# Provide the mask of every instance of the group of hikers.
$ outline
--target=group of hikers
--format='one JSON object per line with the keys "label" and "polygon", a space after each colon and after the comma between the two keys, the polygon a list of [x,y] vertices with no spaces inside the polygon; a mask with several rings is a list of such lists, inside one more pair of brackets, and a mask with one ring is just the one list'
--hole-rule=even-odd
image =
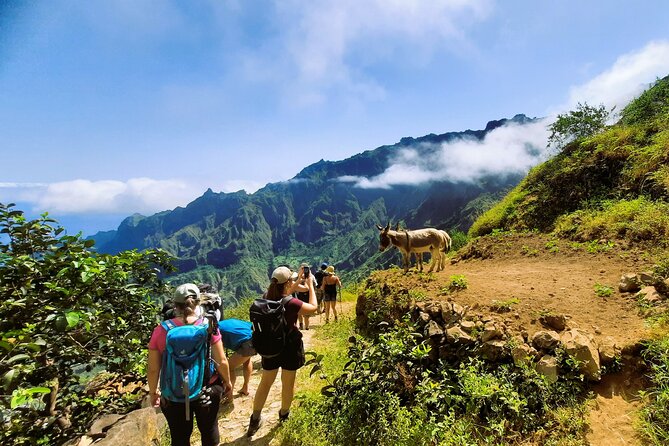
{"label": "group of hikers", "polygon": [[[268,288],[262,297],[254,301],[249,310],[250,322],[233,318],[225,319],[219,305],[211,304],[214,295],[208,287],[189,283],[178,286],[174,292],[171,306],[162,310],[165,320],[154,328],[148,346],[148,365],[147,370],[150,402],[155,407],[160,407],[167,420],[173,446],[190,445],[194,417],[204,446],[219,445],[218,413],[221,402],[232,401],[236,378],[235,370],[241,366],[244,382],[238,394],[248,395],[250,378],[253,370],[252,356],[260,353],[262,371],[261,380],[255,393],[247,436],[252,437],[262,425],[261,413],[272,386],[281,368],[281,407],[278,414],[279,423],[288,419],[294,395],[296,372],[306,363],[301,330],[309,330],[309,317],[325,311],[327,324],[332,309],[335,321],[339,318],[336,310],[337,290],[341,288],[341,282],[332,265],[323,263],[315,274],[311,273],[309,265],[304,262],[296,272],[285,266],[279,266],[272,272]],[[234,352],[228,359],[224,349]]]}

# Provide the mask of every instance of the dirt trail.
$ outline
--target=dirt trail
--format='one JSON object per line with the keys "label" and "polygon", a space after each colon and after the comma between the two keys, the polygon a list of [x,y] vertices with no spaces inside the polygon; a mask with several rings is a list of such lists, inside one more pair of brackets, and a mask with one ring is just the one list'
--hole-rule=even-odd
{"label": "dirt trail", "polygon": [[[599,342],[608,338],[620,349],[634,350],[634,346],[649,336],[649,329],[631,295],[617,292],[621,274],[648,271],[652,265],[651,257],[640,251],[628,251],[615,247],[605,252],[591,253],[583,246],[575,246],[567,242],[553,246],[548,238],[540,236],[512,236],[496,242],[482,249],[490,257],[484,260],[462,260],[446,266],[445,270],[435,275],[435,280],[427,281],[414,271],[406,275],[388,271],[387,281],[401,280],[403,286],[423,292],[431,299],[448,299],[470,308],[471,313],[490,314],[502,320],[509,330],[532,336],[536,331],[545,329],[539,321],[541,314],[548,313],[567,315],[567,328],[578,328],[588,332]],[[638,392],[643,386],[643,377],[625,371],[606,378],[593,389],[595,394],[590,411],[588,441],[593,446],[641,445],[633,428],[638,407]],[[468,288],[446,296],[442,290],[454,275],[465,276]],[[509,312],[498,314],[491,308],[494,302],[512,302]],[[613,288],[609,297],[598,296],[596,289],[601,286]]]}
{"label": "dirt trail", "polygon": [[[281,404],[281,392],[280,371],[271,389],[262,413],[263,425],[251,440],[245,436],[252,410],[253,398],[260,381],[261,373],[260,356],[253,356],[253,370],[249,386],[250,395],[245,396],[235,393],[234,406],[230,405],[222,406],[219,415],[219,428],[221,436],[220,445],[254,445],[263,446],[272,444],[274,433],[278,425],[278,414]],[[324,317],[314,316],[310,322],[310,330],[302,330],[305,351],[311,347],[314,334],[325,321]],[[236,384],[236,390],[242,387],[243,379],[238,369]],[[343,312],[351,312],[353,308],[351,304],[346,304]],[[300,389],[299,374],[296,386],[296,394]],[[337,309],[341,311],[340,302]]]}

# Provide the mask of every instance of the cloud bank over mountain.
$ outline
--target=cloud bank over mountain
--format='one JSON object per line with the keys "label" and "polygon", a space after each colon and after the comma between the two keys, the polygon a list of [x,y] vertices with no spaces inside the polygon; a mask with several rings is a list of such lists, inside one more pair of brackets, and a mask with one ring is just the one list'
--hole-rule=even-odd
{"label": "cloud bank over mountain", "polygon": [[475,182],[485,176],[499,176],[525,173],[533,166],[546,159],[548,152],[546,145],[548,134],[545,121],[541,120],[530,124],[509,124],[493,130],[481,141],[474,139],[460,139],[422,150],[423,156],[416,149],[411,148],[400,151],[388,169],[380,175],[371,178],[347,176],[341,177],[339,181],[354,182],[360,188],[389,188],[396,185],[418,185],[435,181],[460,182]]}
{"label": "cloud bank over mountain", "polygon": [[511,124],[494,130],[482,141],[464,139],[442,145],[435,149],[433,156],[420,158],[415,150],[409,149],[400,152],[389,167],[380,175],[371,178],[347,176],[339,177],[339,181],[352,182],[362,188],[389,188],[395,185],[415,185],[433,181],[474,182],[487,175],[497,175],[525,173],[532,167],[545,160],[551,151],[547,148],[548,131],[547,126],[552,123],[557,115],[573,109],[581,102],[596,106],[602,104],[610,108],[621,109],[659,77],[669,73],[669,41],[654,41],[639,50],[620,56],[611,67],[583,84],[571,87],[566,103],[549,110],[546,118],[539,122],[526,125]]}

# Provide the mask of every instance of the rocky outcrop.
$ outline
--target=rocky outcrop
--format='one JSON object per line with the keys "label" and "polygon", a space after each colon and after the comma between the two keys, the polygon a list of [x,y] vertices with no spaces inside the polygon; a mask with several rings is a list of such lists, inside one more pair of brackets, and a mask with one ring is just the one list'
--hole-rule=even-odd
{"label": "rocky outcrop", "polygon": [[[414,320],[422,327],[423,335],[432,348],[430,357],[434,361],[465,355],[477,355],[493,362],[512,362],[518,366],[532,366],[553,383],[560,376],[560,365],[556,351],[562,350],[575,359],[580,371],[587,380],[600,381],[602,372],[601,365],[612,363],[620,355],[620,351],[611,338],[605,339],[598,345],[591,334],[579,329],[570,329],[561,333],[553,330],[539,330],[530,337],[526,331],[520,332],[510,331],[499,315],[485,315],[470,313],[470,309],[451,302],[419,302],[414,307],[412,312]],[[566,329],[567,316],[561,315],[547,315],[542,322],[557,329]]]}
{"label": "rocky outcrop", "polygon": [[123,415],[108,414],[101,417],[92,424],[87,435],[69,442],[64,446],[87,446],[91,445],[100,446],[159,446],[161,433],[166,423],[164,416],[156,409],[152,407],[146,407]]}

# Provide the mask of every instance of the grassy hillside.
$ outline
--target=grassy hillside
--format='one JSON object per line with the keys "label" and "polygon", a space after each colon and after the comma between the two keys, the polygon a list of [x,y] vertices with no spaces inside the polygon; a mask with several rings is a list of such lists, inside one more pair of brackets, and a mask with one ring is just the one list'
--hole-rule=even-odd
{"label": "grassy hillside", "polygon": [[579,240],[590,240],[600,238],[626,239],[633,243],[654,242],[659,241],[665,244],[669,229],[669,165],[669,76],[660,80],[622,110],[619,121],[598,134],[571,142],[554,158],[534,168],[523,181],[495,206],[479,218],[470,228],[470,236],[484,235],[496,230],[537,230]]}

